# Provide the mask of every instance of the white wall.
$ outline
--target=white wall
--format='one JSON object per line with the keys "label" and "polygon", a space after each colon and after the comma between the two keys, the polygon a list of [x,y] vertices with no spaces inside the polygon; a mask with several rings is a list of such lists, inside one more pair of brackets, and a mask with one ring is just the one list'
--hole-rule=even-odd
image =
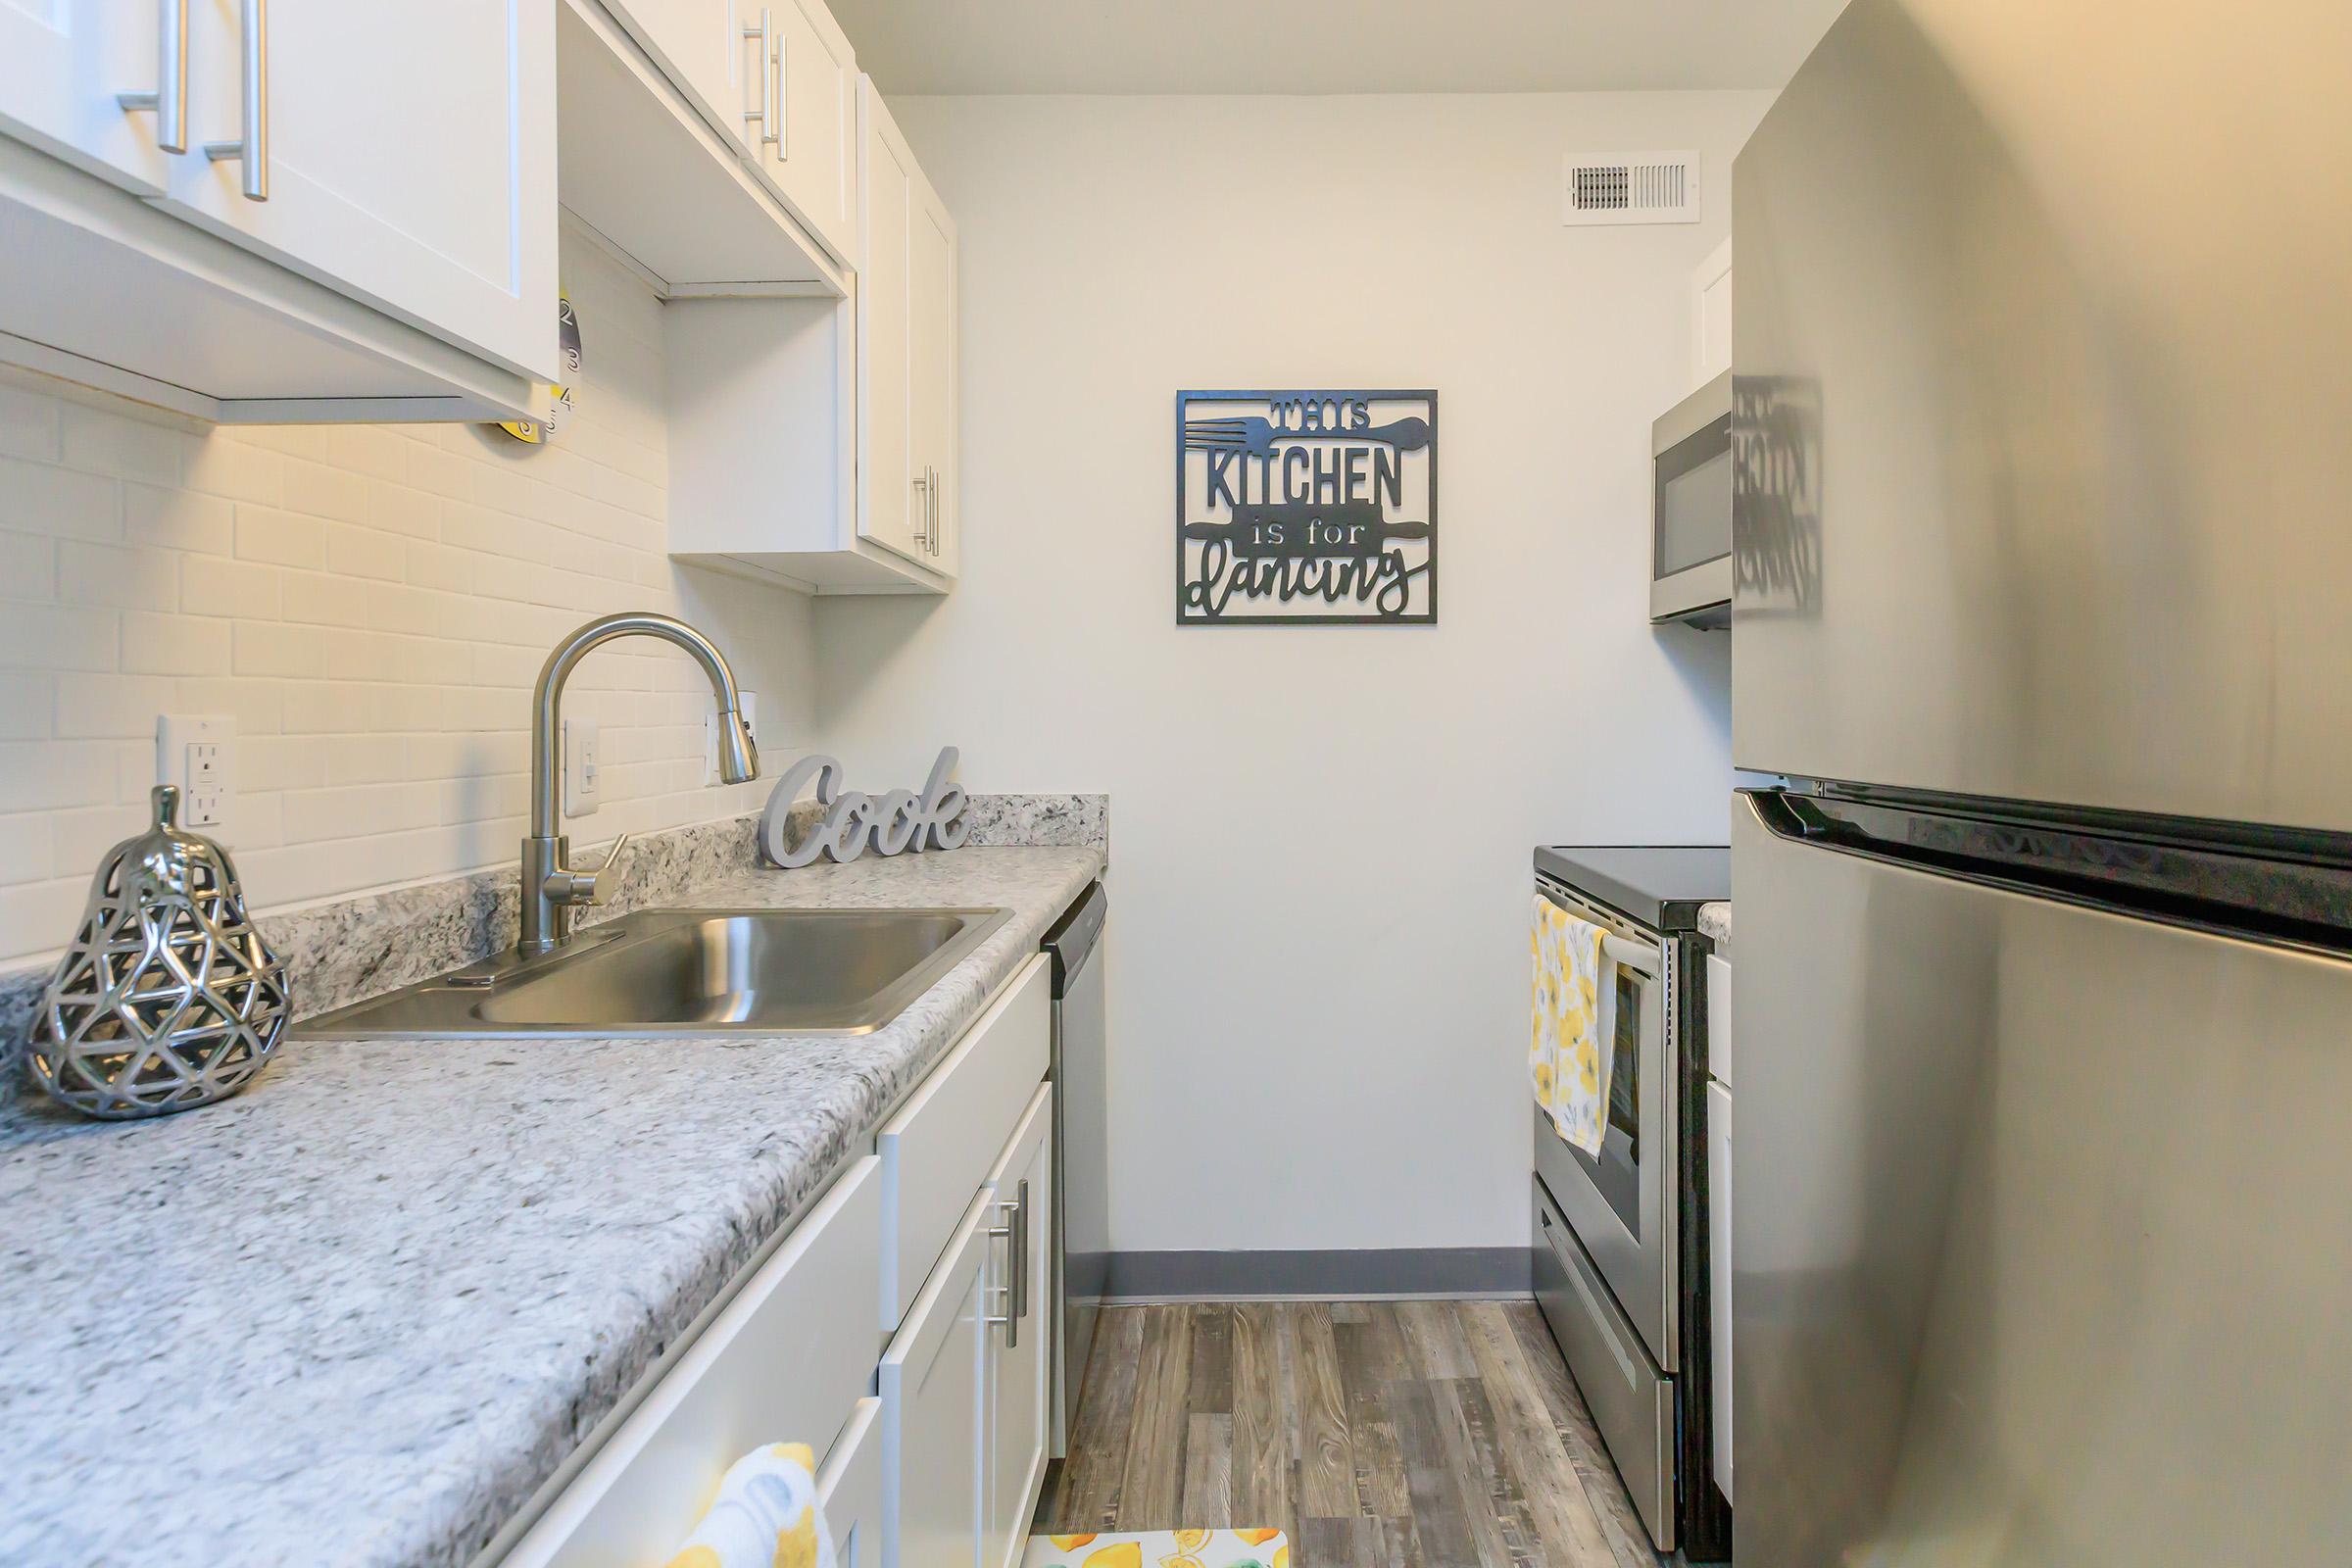
{"label": "white wall", "polygon": [[[1728,232],[1729,161],[1771,94],[1727,93],[1382,98],[974,98],[903,101],[896,112],[961,226],[963,583],[947,602],[825,600],[817,606],[825,737],[866,788],[918,780],[932,747],[958,743],[974,789],[1098,789],[1112,793],[1113,1242],[1122,1250],[1524,1246],[1529,1139],[1523,1083],[1531,847],[1540,842],[1724,842],[1728,825],[1728,639],[1646,624],[1648,422],[1689,388],[1690,271]],[[1183,387],[1436,386],[1442,415],[1440,625],[1433,629],[1176,629],[1173,623],[1173,394]],[[1696,225],[1568,229],[1557,221],[1564,152],[1703,148],[1706,219]]]}
{"label": "white wall", "polygon": [[[526,448],[491,426],[384,426],[213,430],[87,406],[29,376],[0,383],[0,965],[54,950],[70,937],[95,864],[110,846],[144,824],[159,711],[229,711],[238,719],[238,801],[225,837],[261,908],[513,859],[524,826],[530,685],[556,638],[594,613],[644,607],[677,612],[715,636],[745,685],[760,691],[762,742],[778,760],[808,739],[812,652],[807,601],[673,566],[664,556],[666,459],[659,304],[601,252],[566,235],[564,273],[581,317],[586,359],[574,419],[547,448]],[[700,788],[705,680],[682,653],[635,639],[590,656],[571,681],[566,711],[599,720],[607,768],[603,809],[570,825],[580,843],[756,808],[763,787]]]}

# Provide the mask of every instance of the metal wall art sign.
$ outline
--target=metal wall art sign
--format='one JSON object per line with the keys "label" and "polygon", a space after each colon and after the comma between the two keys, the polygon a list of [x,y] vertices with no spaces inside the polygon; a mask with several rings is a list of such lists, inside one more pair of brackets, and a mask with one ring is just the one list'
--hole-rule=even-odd
{"label": "metal wall art sign", "polygon": [[[921,793],[901,789],[878,797],[841,789],[846,772],[835,759],[816,754],[802,759],[778,780],[762,816],[760,834],[760,854],[770,863],[787,869],[807,866],[822,855],[840,863],[857,859],[870,847],[886,858],[907,851],[952,850],[964,846],[970,831],[964,812],[968,798],[963,786],[950,782],[959,758],[956,748],[942,749]],[[819,817],[797,845],[790,843],[798,794],[813,777]]]}
{"label": "metal wall art sign", "polygon": [[1437,617],[1437,393],[1433,390],[1297,390],[1293,391],[1187,391],[1177,394],[1177,621],[1179,625],[1433,625]]}

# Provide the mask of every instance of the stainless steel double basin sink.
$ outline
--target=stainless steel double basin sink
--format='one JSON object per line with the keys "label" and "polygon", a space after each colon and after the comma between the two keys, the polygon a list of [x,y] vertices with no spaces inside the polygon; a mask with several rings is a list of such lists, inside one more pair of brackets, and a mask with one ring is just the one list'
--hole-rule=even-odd
{"label": "stainless steel double basin sink", "polygon": [[640,911],[583,930],[555,953],[526,958],[511,953],[311,1020],[295,1031],[306,1036],[460,1038],[489,1036],[592,1037],[786,1032],[865,1033],[885,1025],[1011,917],[1001,907],[917,909],[676,909]]}

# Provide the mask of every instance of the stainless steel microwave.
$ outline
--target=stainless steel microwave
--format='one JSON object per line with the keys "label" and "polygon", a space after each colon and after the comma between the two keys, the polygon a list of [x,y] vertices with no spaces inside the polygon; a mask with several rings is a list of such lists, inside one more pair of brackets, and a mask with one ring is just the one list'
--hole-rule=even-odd
{"label": "stainless steel microwave", "polygon": [[1650,617],[1653,623],[1676,622],[1716,629],[1729,627],[1732,592],[1732,376],[1727,370],[1653,421],[1653,504],[1651,525]]}

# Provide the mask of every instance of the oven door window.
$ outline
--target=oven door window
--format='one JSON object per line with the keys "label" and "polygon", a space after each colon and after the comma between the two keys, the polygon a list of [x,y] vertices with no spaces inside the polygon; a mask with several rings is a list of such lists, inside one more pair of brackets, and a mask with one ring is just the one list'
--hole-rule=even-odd
{"label": "oven door window", "polygon": [[1642,1239],[1640,1146],[1641,1108],[1641,1040],[1651,985],[1647,977],[1625,965],[1612,968],[1616,988],[1607,1124],[1598,1157],[1574,1149],[1569,1150],[1626,1228],[1638,1241]]}

